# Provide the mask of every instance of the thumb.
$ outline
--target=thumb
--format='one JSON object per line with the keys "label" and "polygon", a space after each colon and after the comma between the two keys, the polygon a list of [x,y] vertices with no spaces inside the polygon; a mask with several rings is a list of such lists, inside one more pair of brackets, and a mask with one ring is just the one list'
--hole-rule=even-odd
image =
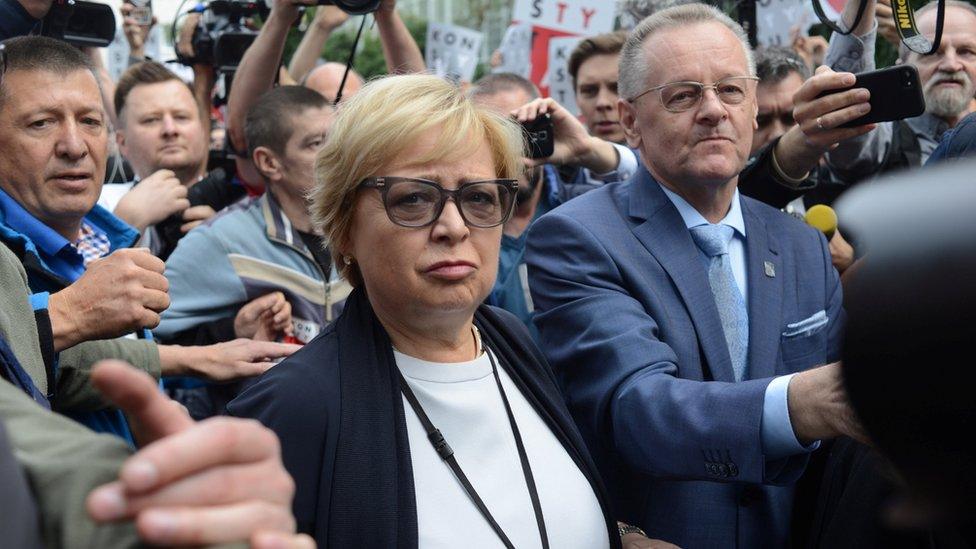
{"label": "thumb", "polygon": [[165,436],[181,431],[193,425],[193,420],[180,410],[173,401],[160,392],[159,387],[149,375],[131,366],[125,362],[116,360],[103,360],[95,365],[91,374],[92,384],[111,402],[123,411],[133,423],[133,430],[140,445],[145,445]]}

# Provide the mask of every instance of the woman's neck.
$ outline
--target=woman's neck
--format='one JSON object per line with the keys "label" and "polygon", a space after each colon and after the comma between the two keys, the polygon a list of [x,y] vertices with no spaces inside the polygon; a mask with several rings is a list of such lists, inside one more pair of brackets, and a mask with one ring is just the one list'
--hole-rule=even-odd
{"label": "woman's neck", "polygon": [[459,322],[418,325],[407,325],[376,310],[377,317],[388,333],[393,345],[399,352],[425,361],[443,363],[454,363],[471,361],[478,356],[478,344],[474,335],[472,315]]}

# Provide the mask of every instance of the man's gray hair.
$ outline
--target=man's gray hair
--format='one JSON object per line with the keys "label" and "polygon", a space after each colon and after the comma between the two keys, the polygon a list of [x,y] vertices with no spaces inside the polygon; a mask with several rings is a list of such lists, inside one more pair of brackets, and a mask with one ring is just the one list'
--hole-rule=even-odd
{"label": "man's gray hair", "polygon": [[758,47],[755,52],[756,68],[756,74],[760,79],[760,84],[775,84],[785,79],[791,74],[796,73],[805,81],[810,77],[810,68],[802,58],[791,48],[772,46]]}
{"label": "man's gray hair", "polygon": [[628,100],[642,92],[647,84],[648,64],[642,46],[651,35],[664,30],[702,23],[717,23],[729,29],[741,42],[747,62],[749,75],[754,76],[756,71],[754,59],[747,35],[741,26],[717,8],[699,3],[695,3],[671,7],[656,13],[646,18],[635,27],[621,51],[618,75],[618,85],[620,97]]}
{"label": "man's gray hair", "polygon": [[[964,1],[958,0],[945,0],[946,10],[953,7],[963,9],[969,12],[976,17],[976,6]],[[933,0],[923,6],[915,11],[915,20],[918,21],[924,13],[931,11],[937,7],[939,1]],[[899,42],[899,59],[903,62],[907,62],[910,55],[920,56],[908,49],[903,42]],[[974,28],[972,33],[976,34],[976,28]]]}

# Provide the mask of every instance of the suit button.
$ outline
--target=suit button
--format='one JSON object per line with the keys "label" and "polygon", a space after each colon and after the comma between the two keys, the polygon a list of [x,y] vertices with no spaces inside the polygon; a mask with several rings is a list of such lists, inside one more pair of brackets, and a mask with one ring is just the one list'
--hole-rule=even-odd
{"label": "suit button", "polygon": [[730,462],[726,465],[728,465],[729,476],[734,478],[735,477],[739,476],[739,471],[735,463],[731,462]]}
{"label": "suit button", "polygon": [[728,467],[724,464],[720,464],[722,463],[716,465],[718,472],[718,473],[721,477],[725,477],[726,479],[729,475],[729,472]]}

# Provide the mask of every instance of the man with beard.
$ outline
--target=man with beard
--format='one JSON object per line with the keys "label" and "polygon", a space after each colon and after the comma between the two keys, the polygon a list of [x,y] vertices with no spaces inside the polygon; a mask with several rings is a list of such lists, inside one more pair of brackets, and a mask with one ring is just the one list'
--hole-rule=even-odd
{"label": "man with beard", "polygon": [[[882,123],[869,133],[842,143],[827,155],[829,164],[842,179],[850,184],[889,170],[918,166],[924,163],[936,147],[943,134],[976,108],[976,7],[957,0],[947,0],[943,33],[939,51],[932,55],[920,55],[901,46],[900,59],[918,68],[927,110],[920,116],[891,123]],[[826,62],[834,69],[858,73],[874,69],[874,45],[876,37],[873,0],[868,0],[862,20],[850,35],[833,34]],[[930,2],[916,12],[917,27],[925,36],[934,37],[936,22],[936,2]],[[850,28],[858,2],[848,2],[841,23]],[[837,122],[825,116],[820,120],[825,131],[833,128]]]}
{"label": "man with beard", "polygon": [[630,177],[637,169],[637,159],[633,152],[625,146],[611,143],[588,133],[585,127],[571,114],[552,99],[539,99],[539,90],[528,80],[512,73],[494,73],[486,76],[474,83],[469,93],[475,102],[488,107],[505,116],[516,114],[520,121],[534,120],[540,114],[548,112],[553,118],[555,140],[554,155],[546,159],[546,165],[536,160],[526,159],[527,164],[534,165],[520,178],[516,210],[504,227],[497,280],[487,302],[511,312],[525,322],[533,336],[537,335],[532,319],[534,309],[528,287],[528,281],[524,257],[527,230],[534,220],[564,202],[599,186],[603,181],[564,183],[557,172],[556,164],[575,164],[592,173],[614,175],[607,181]]}

